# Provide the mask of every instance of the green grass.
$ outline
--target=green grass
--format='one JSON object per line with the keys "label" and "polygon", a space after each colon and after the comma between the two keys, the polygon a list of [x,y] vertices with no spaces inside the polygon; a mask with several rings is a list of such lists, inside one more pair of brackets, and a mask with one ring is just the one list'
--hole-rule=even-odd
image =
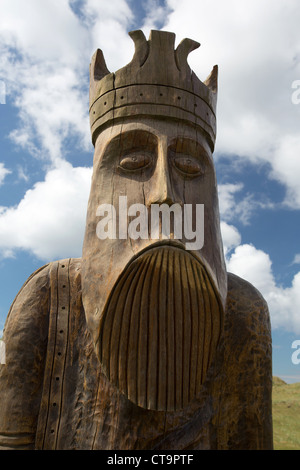
{"label": "green grass", "polygon": [[300,450],[300,383],[287,384],[278,377],[273,377],[273,392],[272,396],[273,404],[273,425],[274,447],[275,450]]}

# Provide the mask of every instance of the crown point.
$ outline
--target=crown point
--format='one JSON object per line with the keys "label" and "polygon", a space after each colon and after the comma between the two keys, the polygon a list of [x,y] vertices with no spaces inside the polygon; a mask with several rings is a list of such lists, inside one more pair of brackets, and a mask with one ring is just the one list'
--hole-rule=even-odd
{"label": "crown point", "polygon": [[176,63],[179,70],[183,70],[185,66],[186,68],[187,62],[187,58],[190,53],[191,52],[196,49],[200,47],[200,43],[188,38],[184,38],[180,43],[176,49],[175,53]]}
{"label": "crown point", "polygon": [[96,81],[97,81],[101,80],[104,76],[110,73],[106,65],[106,64],[103,53],[101,49],[97,49],[93,56],[91,60],[90,68],[91,78]]}
{"label": "crown point", "polygon": [[146,59],[148,55],[148,43],[143,32],[140,30],[135,30],[128,33],[131,38],[134,42],[135,46],[135,53],[132,62],[138,61],[139,65],[142,66]]}
{"label": "crown point", "polygon": [[142,30],[133,30],[128,33],[131,38],[132,38],[135,43],[140,41],[145,42],[146,40],[145,36]]}
{"label": "crown point", "polygon": [[212,92],[216,93],[218,89],[218,65],[215,65],[212,70],[210,74],[207,78],[204,83]]}
{"label": "crown point", "polygon": [[151,30],[150,32],[149,41],[151,45],[152,50],[154,51],[158,51],[160,50],[167,54],[167,53],[174,52],[175,39],[176,37],[175,33],[167,31],[157,30]]}

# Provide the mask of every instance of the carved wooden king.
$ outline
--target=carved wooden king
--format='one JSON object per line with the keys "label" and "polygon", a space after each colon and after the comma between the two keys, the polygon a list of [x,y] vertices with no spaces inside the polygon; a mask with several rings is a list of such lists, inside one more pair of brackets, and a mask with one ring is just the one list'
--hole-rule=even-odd
{"label": "carved wooden king", "polygon": [[[135,45],[134,57],[128,65],[114,73],[108,71],[101,50],[95,52],[90,65],[90,117],[92,140],[95,147],[92,178],[82,258],[52,262],[36,271],[25,283],[12,304],[5,326],[6,365],[0,365],[0,449],[176,449],[272,449],[271,387],[272,381],[270,320],[266,303],[258,291],[246,281],[226,272],[220,229],[217,188],[213,157],[216,129],[217,66],[205,82],[201,82],[187,64],[187,55],[200,44],[186,38],[174,50],[175,34],[153,30],[148,41],[140,30],[130,33]],[[187,250],[191,237],[187,229],[197,225],[196,211],[192,212],[191,227],[184,220],[181,240],[175,236],[174,222],[167,237],[160,231],[158,237],[153,237],[151,211],[153,205],[170,208],[204,207],[203,244]],[[101,207],[112,207],[117,219],[107,217],[107,237],[100,236]],[[141,216],[134,220],[133,206]]]}

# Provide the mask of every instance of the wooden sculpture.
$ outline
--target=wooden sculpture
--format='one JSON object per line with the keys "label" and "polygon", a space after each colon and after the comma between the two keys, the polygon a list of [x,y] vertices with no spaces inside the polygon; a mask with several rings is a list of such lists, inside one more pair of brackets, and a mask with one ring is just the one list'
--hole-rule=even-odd
{"label": "wooden sculpture", "polygon": [[[226,272],[220,229],[217,188],[213,157],[216,129],[217,66],[203,84],[192,71],[187,62],[187,55],[200,44],[185,38],[174,51],[175,34],[153,30],[148,41],[140,30],[129,33],[135,43],[135,55],[128,65],[115,73],[109,73],[100,49],[93,56],[90,68],[90,116],[92,140],[95,147],[92,179],[82,257],[51,262],[37,271],[27,280],[12,304],[5,326],[6,364],[0,366],[0,448],[41,449],[272,449],[271,389],[272,385],[271,338],[268,308],[260,293],[246,281]],[[155,224],[150,209],[161,207],[177,220],[181,210],[184,216],[180,223],[170,222],[169,237],[162,230],[162,222]],[[200,215],[187,209],[203,207],[202,243],[191,244]],[[183,226],[182,237],[175,236]]]}

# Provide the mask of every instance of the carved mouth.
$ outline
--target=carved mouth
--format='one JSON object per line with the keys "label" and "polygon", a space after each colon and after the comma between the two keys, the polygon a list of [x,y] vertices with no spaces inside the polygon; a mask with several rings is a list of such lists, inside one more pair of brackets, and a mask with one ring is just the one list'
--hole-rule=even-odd
{"label": "carved mouth", "polygon": [[200,255],[198,251],[187,250],[184,243],[182,241],[175,239],[166,239],[151,243],[147,246],[134,255],[125,266],[124,271],[138,258],[142,256],[149,251],[160,248],[162,249],[168,247],[181,250],[185,253],[191,256],[198,262],[202,265],[204,269],[208,270],[207,269],[205,262]]}
{"label": "carved mouth", "polygon": [[172,241],[172,243],[158,243],[147,248],[129,263],[116,283],[108,301],[101,322],[98,346],[100,362],[107,377],[129,399],[139,406],[149,409],[173,411],[185,407],[199,392],[204,381],[219,341],[223,322],[223,312],[218,294],[204,267],[194,256]]}

